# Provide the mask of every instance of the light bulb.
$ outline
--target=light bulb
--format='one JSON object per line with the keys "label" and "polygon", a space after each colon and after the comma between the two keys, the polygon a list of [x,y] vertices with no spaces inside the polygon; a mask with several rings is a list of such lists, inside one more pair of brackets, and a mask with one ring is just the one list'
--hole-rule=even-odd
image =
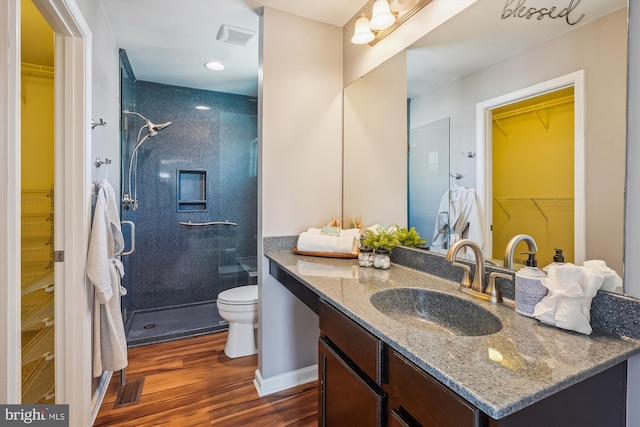
{"label": "light bulb", "polygon": [[370,28],[373,30],[382,30],[387,28],[391,26],[395,21],[395,16],[391,13],[389,4],[387,0],[376,0],[373,6],[372,19],[371,17]]}
{"label": "light bulb", "polygon": [[352,36],[351,42],[355,44],[365,44],[371,42],[375,37],[371,30],[368,19],[362,14],[360,18],[358,18],[355,24],[355,28],[353,38]]}

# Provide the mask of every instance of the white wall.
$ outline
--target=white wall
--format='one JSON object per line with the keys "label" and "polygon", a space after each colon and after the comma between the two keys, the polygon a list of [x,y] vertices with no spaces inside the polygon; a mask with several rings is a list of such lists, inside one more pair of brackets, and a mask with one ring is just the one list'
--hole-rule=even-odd
{"label": "white wall", "polygon": [[[274,9],[265,8],[261,17],[261,36],[259,84],[259,188],[258,241],[262,242],[264,237],[298,235],[309,227],[322,225],[341,214],[342,158],[342,29],[281,12]],[[279,389],[294,386],[294,371],[317,364],[318,321],[316,316],[269,274],[261,243],[258,250],[260,295],[259,314],[259,376],[263,379],[264,392],[273,390],[271,380],[292,374]]]}
{"label": "white wall", "polygon": [[92,160],[99,156],[103,161],[106,157],[112,161],[112,165],[104,165],[98,168],[91,164],[91,178],[93,182],[103,179],[108,174],[107,178],[116,191],[116,195],[119,199],[120,179],[120,112],[119,65],[119,49],[100,2],[93,0],[76,0],[85,18],[91,29],[93,37],[92,42],[92,109],[93,119],[98,121],[102,118],[108,124],[104,126],[98,126],[91,132],[92,140],[91,146]]}
{"label": "white wall", "polygon": [[[476,160],[463,156],[462,152],[475,151],[476,135],[475,109],[477,103],[582,69],[585,69],[587,111],[586,116],[586,235],[587,259],[604,259],[615,270],[622,271],[624,189],[625,139],[626,60],[627,9],[622,9],[586,25],[421,96],[411,99],[411,126],[416,127],[446,117],[451,117],[451,172],[464,174],[461,185],[475,187]],[[529,171],[526,173],[544,173],[544,171]]]}
{"label": "white wall", "polygon": [[401,226],[407,226],[407,146],[406,51],[402,51],[344,89],[344,140],[349,142],[344,144],[343,201],[343,210],[345,227],[349,227],[354,218],[359,217],[365,226],[376,224],[387,226],[394,224]]}
{"label": "white wall", "polygon": [[[89,163],[86,167],[92,183],[107,177],[119,195],[119,108],[119,64],[118,47],[100,3],[93,0],[75,0],[91,32],[91,79],[90,84],[92,117],[97,121],[101,118],[108,123],[105,127],[99,126],[91,131],[91,145],[85,148],[90,152]],[[84,360],[84,366],[75,366],[77,378],[82,378],[83,383],[90,384],[89,390],[91,394],[84,399],[90,398],[91,407],[80,408],[87,402],[68,402],[71,408],[75,407],[72,426],[89,425],[97,414],[105,389],[96,389],[98,382],[92,379],[91,360]],[[96,157],[112,159],[112,165],[104,165],[98,169],[93,165]],[[88,286],[87,296],[93,295],[91,283],[87,280],[83,283],[74,286]],[[90,357],[91,351],[91,342],[87,342],[89,348],[78,349]],[[93,302],[88,304],[88,319],[92,319]],[[79,389],[79,384],[72,378],[67,379],[72,382],[71,389]],[[85,212],[89,212],[91,207],[86,205]],[[85,325],[89,330],[91,325]],[[83,385],[82,392],[86,391]]]}

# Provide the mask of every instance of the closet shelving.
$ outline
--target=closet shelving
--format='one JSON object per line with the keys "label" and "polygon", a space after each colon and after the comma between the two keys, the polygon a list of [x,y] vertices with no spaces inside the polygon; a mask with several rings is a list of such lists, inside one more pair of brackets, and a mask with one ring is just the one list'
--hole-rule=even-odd
{"label": "closet shelving", "polygon": [[22,239],[22,269],[21,274],[22,314],[21,319],[22,341],[22,403],[28,404],[41,403],[53,403],[55,394],[54,327],[54,284],[53,251],[54,223],[53,219],[54,207],[53,189],[24,189],[22,193]]}
{"label": "closet shelving", "polygon": [[531,204],[531,206],[538,210],[547,222],[549,220],[544,208],[549,204],[553,204],[557,206],[564,205],[573,205],[574,199],[569,197],[495,197],[494,200],[499,207],[500,207],[509,220],[511,216],[508,209],[508,203],[522,203]]}

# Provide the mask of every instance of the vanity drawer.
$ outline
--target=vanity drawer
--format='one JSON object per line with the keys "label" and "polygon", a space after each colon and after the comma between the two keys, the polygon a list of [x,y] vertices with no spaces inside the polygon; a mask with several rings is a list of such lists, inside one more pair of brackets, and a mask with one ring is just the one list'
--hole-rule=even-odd
{"label": "vanity drawer", "polygon": [[388,394],[390,419],[394,420],[397,415],[401,415],[399,425],[413,425],[450,427],[472,427],[480,425],[483,413],[423,371],[394,351],[389,351],[388,386],[384,387]]}
{"label": "vanity drawer", "polygon": [[319,305],[319,319],[321,334],[331,342],[368,376],[379,385],[382,385],[383,376],[382,367],[383,343],[377,338],[333,307],[325,301],[321,301]]}

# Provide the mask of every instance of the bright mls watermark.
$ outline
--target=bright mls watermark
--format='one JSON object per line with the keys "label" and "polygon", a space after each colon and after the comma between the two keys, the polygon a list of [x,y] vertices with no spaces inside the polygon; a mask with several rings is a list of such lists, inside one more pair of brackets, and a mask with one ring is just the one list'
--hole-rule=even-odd
{"label": "bright mls watermark", "polygon": [[63,404],[55,405],[0,405],[0,427],[21,426],[48,427],[69,427],[69,405]]}

